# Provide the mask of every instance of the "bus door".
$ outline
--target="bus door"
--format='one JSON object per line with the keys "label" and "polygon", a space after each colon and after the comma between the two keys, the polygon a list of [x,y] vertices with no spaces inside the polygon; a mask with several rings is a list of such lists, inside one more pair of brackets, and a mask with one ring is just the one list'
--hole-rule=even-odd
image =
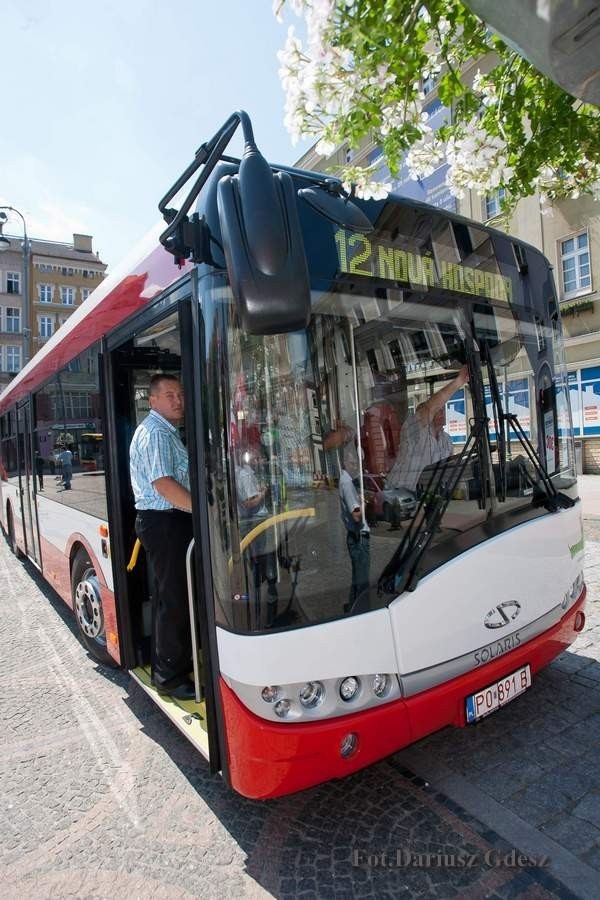
{"label": "bus door", "polygon": [[[222,769],[217,732],[211,659],[216,642],[215,629],[207,624],[207,608],[212,612],[212,602],[206,603],[206,574],[202,563],[210,558],[199,550],[207,541],[201,525],[205,518],[204,459],[203,439],[197,402],[200,392],[196,377],[200,368],[198,359],[200,347],[197,316],[193,316],[188,284],[188,296],[168,306],[160,302],[139,314],[105,341],[103,365],[108,423],[106,449],[110,478],[109,513],[122,661],[140,684],[210,762],[211,771]],[[188,551],[187,574],[192,638],[196,645],[194,676],[202,698],[200,703],[189,701],[172,702],[157,693],[150,683],[150,648],[153,578],[142,547],[132,567],[135,542],[135,510],[129,475],[129,447],[136,427],[149,414],[148,389],[151,376],[160,372],[173,373],[181,379],[185,395],[185,425],[181,434],[189,452],[191,489],[194,500],[193,518],[194,540]]]}
{"label": "bus door", "polygon": [[31,402],[27,400],[19,406],[17,411],[19,483],[19,489],[21,504],[21,512],[24,528],[27,555],[39,565],[40,561],[39,541],[35,495],[34,471],[32,461],[32,435]]}

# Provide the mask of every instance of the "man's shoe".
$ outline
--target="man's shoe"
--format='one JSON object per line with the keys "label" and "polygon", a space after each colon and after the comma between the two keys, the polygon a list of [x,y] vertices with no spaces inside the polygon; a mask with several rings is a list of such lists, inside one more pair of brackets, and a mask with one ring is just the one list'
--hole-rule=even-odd
{"label": "man's shoe", "polygon": [[173,688],[166,688],[162,686],[157,686],[159,694],[173,697],[174,698],[182,700],[195,700],[195,685],[188,681]]}

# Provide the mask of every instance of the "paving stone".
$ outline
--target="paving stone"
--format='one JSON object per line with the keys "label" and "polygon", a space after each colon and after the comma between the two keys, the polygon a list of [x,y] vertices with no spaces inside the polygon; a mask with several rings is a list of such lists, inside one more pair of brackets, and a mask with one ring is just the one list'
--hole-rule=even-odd
{"label": "paving stone", "polygon": [[552,818],[558,813],[568,808],[570,804],[570,797],[562,791],[545,792],[537,785],[515,793],[505,801],[505,805],[511,809],[527,821],[537,826]]}
{"label": "paving stone", "polygon": [[600,872],[600,845],[597,845],[584,854],[583,859],[586,863],[596,869]]}
{"label": "paving stone", "polygon": [[579,818],[583,819],[600,829],[600,791],[593,791],[581,800],[573,810],[573,815]]}
{"label": "paving stone", "polygon": [[577,818],[573,815],[566,816],[560,815],[559,817],[544,824],[543,831],[567,849],[581,858],[600,841],[600,829],[588,822]]}

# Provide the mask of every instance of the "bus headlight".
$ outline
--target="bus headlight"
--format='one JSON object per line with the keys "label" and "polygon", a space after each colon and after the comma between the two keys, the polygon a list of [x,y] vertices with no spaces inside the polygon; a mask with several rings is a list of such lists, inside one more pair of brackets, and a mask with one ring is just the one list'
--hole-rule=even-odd
{"label": "bus headlight", "polygon": [[354,676],[349,676],[342,681],[340,685],[339,692],[341,697],[345,702],[349,702],[357,696],[360,688],[360,682],[358,678]]}
{"label": "bus headlight", "polygon": [[290,701],[285,698],[277,701],[274,707],[274,711],[276,715],[280,718],[285,718],[289,714],[290,708]]}
{"label": "bus headlight", "polygon": [[317,706],[322,702],[324,694],[324,687],[322,683],[318,681],[311,682],[308,682],[303,686],[299,692],[299,700],[303,707],[308,708],[313,708]]}
{"label": "bus headlight", "polygon": [[305,680],[294,682],[265,685],[260,683],[246,684],[227,677],[226,684],[247,708],[262,718],[281,725],[342,717],[399,700],[402,695],[400,683],[396,673],[361,672],[357,675],[324,677],[321,672],[307,673]]}
{"label": "bus headlight", "polygon": [[280,691],[279,686],[265,686],[261,693],[262,699],[267,703],[273,703],[279,699]]}
{"label": "bus headlight", "polygon": [[389,686],[389,679],[387,674],[376,674],[373,679],[372,687],[374,694],[378,697],[383,697],[387,693]]}

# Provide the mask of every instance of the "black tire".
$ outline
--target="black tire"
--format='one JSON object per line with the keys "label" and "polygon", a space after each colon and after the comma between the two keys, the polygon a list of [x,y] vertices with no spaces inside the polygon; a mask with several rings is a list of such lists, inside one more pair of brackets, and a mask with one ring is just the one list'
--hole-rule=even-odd
{"label": "black tire", "polygon": [[10,549],[14,556],[18,559],[24,558],[24,554],[18,546],[16,539],[12,509],[9,504],[7,508],[7,537]]}
{"label": "black tire", "polygon": [[385,502],[383,506],[383,520],[391,524],[392,520],[391,508],[389,503]]}
{"label": "black tire", "polygon": [[71,574],[71,582],[73,609],[80,638],[83,644],[93,657],[105,665],[116,667],[117,663],[109,654],[107,648],[105,625],[100,587],[98,577],[86,551],[80,548],[74,557]]}

